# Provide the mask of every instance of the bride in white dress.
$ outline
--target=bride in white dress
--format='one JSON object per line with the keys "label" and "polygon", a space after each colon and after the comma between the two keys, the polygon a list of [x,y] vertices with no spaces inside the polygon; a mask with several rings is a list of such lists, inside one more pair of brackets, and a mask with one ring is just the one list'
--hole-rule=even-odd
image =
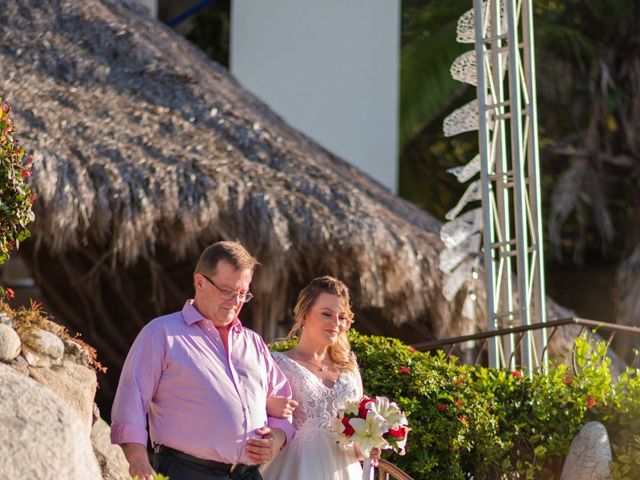
{"label": "bride in white dress", "polygon": [[[347,401],[360,399],[363,393],[361,377],[347,337],[347,332],[353,322],[353,314],[350,307],[348,289],[342,282],[332,277],[325,276],[315,279],[300,292],[294,311],[295,323],[288,338],[298,337],[298,343],[295,348],[286,352],[273,354],[278,365],[288,378],[298,405],[293,414],[293,424],[296,429],[295,437],[274,460],[262,467],[260,471],[265,480],[362,480],[361,455],[357,447],[340,448],[330,431],[330,422]],[[371,457],[377,458],[380,451],[373,451]]]}

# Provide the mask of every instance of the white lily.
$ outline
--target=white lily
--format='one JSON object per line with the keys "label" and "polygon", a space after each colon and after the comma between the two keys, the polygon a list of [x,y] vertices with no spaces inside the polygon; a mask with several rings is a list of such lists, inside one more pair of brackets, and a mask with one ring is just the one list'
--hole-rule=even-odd
{"label": "white lily", "polygon": [[382,436],[388,431],[388,425],[383,417],[372,410],[368,410],[366,419],[356,418],[349,419],[349,422],[355,431],[350,440],[359,442],[359,447],[365,458],[368,458],[372,449],[377,448],[384,449],[389,445]]}
{"label": "white lily", "polygon": [[348,415],[357,415],[358,413],[359,405],[359,401],[349,401],[345,403],[344,413]]}
{"label": "white lily", "polygon": [[383,396],[375,397],[375,402],[370,405],[370,409],[385,419],[390,424],[392,428],[397,428],[401,425],[406,425],[408,424],[406,416],[404,415],[395,402],[390,402],[388,398]]}

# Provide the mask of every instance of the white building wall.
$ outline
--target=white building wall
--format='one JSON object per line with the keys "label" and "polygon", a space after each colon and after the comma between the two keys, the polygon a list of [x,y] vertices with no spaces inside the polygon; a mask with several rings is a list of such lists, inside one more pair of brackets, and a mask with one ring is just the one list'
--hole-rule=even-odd
{"label": "white building wall", "polygon": [[397,0],[232,0],[230,61],[231,71],[244,86],[256,94],[287,121],[337,155],[363,170],[395,193],[397,189],[397,146],[400,4]]}
{"label": "white building wall", "polygon": [[137,0],[137,2],[147,7],[154,18],[158,18],[158,0]]}

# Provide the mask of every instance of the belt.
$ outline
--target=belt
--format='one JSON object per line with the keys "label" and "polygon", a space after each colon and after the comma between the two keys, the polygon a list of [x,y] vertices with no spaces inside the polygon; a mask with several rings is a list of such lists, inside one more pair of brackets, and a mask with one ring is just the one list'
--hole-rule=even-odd
{"label": "belt", "polygon": [[257,469],[259,465],[249,465],[237,463],[230,464],[209,460],[199,458],[169,447],[162,445],[158,445],[154,447],[154,452],[157,454],[173,456],[199,465],[215,471],[222,471],[226,473],[231,473],[235,475],[242,475],[247,472]]}

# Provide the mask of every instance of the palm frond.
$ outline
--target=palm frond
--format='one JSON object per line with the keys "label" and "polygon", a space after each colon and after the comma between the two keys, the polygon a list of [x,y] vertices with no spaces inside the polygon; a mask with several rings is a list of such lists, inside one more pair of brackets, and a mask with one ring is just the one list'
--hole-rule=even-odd
{"label": "palm frond", "polygon": [[407,43],[402,47],[400,85],[400,118],[399,133],[401,150],[416,134],[437,117],[459,97],[468,88],[451,78],[450,69],[453,60],[464,51],[469,50],[470,46],[456,43],[455,38],[456,19],[441,27],[438,31],[427,37],[421,37]]}
{"label": "palm frond", "polygon": [[579,261],[582,256],[582,248],[587,243],[585,237],[589,214],[590,214],[601,241],[602,250],[606,251],[615,235],[612,218],[607,204],[606,185],[602,178],[601,172],[586,158],[575,158],[569,167],[561,175],[552,193],[549,226],[549,237],[551,244],[555,247],[556,256],[561,257],[562,231],[571,216],[574,215],[577,223],[578,230],[574,252],[574,258]]}
{"label": "palm frond", "polygon": [[560,177],[553,191],[550,204],[551,208],[549,220],[549,239],[554,248],[557,257],[561,257],[562,233],[562,229],[569,216],[581,208],[579,199],[582,188],[587,161],[583,159],[572,162],[570,167],[565,170]]}
{"label": "palm frond", "polygon": [[580,31],[570,26],[551,22],[547,20],[538,22],[536,33],[536,48],[538,52],[538,64],[548,53],[557,59],[561,58],[568,62],[580,65],[581,70],[586,71],[589,65],[597,59],[597,47],[592,38],[589,38]]}
{"label": "palm frond", "polygon": [[592,217],[601,240],[601,247],[603,252],[606,252],[615,235],[612,217],[607,202],[607,184],[603,175],[602,169],[593,167],[590,163],[590,168],[587,168],[585,178],[585,190],[587,194],[586,199],[590,207]]}

